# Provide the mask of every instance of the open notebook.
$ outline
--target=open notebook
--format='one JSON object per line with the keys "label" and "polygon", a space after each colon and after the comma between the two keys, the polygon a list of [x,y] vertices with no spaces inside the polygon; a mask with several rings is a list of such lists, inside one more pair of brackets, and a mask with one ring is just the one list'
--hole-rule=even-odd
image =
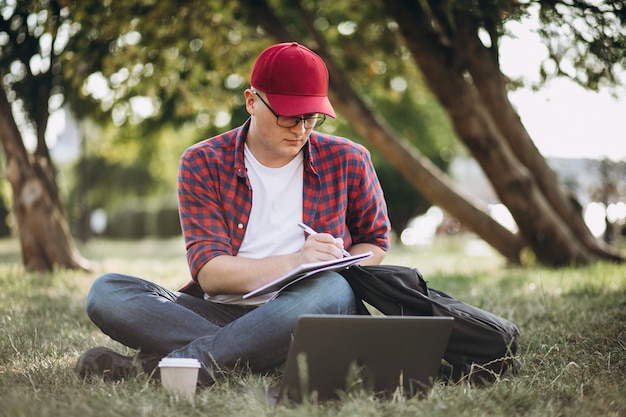
{"label": "open notebook", "polygon": [[360,254],[316,263],[302,264],[290,272],[263,286],[243,295],[243,299],[247,299],[256,296],[267,294],[281,290],[287,286],[302,279],[320,272],[330,270],[340,270],[346,268],[372,256],[372,251]]}

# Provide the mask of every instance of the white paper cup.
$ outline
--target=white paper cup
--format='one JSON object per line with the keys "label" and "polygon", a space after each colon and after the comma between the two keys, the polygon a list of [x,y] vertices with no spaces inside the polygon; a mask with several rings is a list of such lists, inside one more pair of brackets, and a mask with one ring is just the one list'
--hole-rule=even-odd
{"label": "white paper cup", "polygon": [[197,359],[187,358],[166,358],[160,360],[159,364],[161,381],[164,389],[171,394],[183,396],[189,398],[193,398],[196,388],[200,363]]}

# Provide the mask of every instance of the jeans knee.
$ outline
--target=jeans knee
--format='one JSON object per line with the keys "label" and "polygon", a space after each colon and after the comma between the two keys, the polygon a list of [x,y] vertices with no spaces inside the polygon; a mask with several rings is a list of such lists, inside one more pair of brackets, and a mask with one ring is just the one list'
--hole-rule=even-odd
{"label": "jeans knee", "polygon": [[88,316],[93,320],[94,315],[96,315],[99,308],[102,293],[106,283],[108,274],[97,277],[92,284],[89,290],[86,301],[86,311]]}
{"label": "jeans knee", "polygon": [[306,293],[301,302],[308,304],[313,313],[328,314],[354,314],[356,310],[355,296],[348,282],[339,274],[335,272],[328,272],[318,277],[303,280],[303,289]]}
{"label": "jeans knee", "polygon": [[101,312],[111,312],[114,306],[111,306],[111,296],[116,285],[123,276],[118,274],[108,273],[97,277],[92,284],[88,293],[86,303],[86,311],[88,316],[93,320],[97,318]]}

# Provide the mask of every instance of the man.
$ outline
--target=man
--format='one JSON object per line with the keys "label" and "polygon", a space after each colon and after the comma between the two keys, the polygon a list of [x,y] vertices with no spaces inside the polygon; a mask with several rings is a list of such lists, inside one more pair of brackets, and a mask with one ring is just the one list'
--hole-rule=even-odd
{"label": "man", "polygon": [[[140,364],[145,372],[151,372],[163,356],[197,358],[202,364],[200,382],[210,382],[214,372],[230,369],[241,361],[256,372],[278,367],[285,360],[296,321],[302,314],[355,314],[355,299],[350,287],[338,272],[324,272],[291,285],[279,293],[243,299],[243,295],[285,274],[302,264],[341,258],[345,249],[353,255],[370,251],[374,254],[361,264],[379,264],[389,247],[389,223],[384,198],[367,150],[351,141],[313,131],[329,116],[335,118],[335,113],[327,97],[328,73],[321,57],[295,42],[273,45],[261,53],[252,70],[250,88],[245,90],[245,104],[250,117],[241,127],[191,146],[181,157],[178,180],[179,208],[188,261],[194,285],[202,290],[201,298],[185,293],[170,291],[144,280],[119,274],[105,274],[94,282],[87,299],[87,315],[110,337],[141,352],[134,358],[123,356],[103,347],[91,349],[82,355],[77,364],[79,375],[98,373],[116,379],[128,376]],[[298,226],[300,221],[321,232],[307,236]]]}

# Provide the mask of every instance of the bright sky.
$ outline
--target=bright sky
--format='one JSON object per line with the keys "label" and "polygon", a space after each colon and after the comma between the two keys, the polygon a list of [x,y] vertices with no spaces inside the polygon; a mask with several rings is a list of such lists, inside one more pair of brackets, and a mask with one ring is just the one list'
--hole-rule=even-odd
{"label": "bright sky", "polygon": [[[618,99],[612,97],[608,91],[590,92],[565,79],[557,79],[536,93],[526,89],[515,91],[508,96],[516,107],[524,124],[540,152],[546,157],[583,158],[602,158],[607,157],[613,160],[626,160],[626,134],[624,130],[624,122],[626,114],[626,89],[622,86],[621,95]],[[500,48],[501,69],[504,74],[516,77],[521,76],[537,80],[539,64],[547,54],[546,48],[541,44],[537,35],[530,30],[533,24],[510,22],[508,29],[515,32],[517,39],[503,38]]]}

